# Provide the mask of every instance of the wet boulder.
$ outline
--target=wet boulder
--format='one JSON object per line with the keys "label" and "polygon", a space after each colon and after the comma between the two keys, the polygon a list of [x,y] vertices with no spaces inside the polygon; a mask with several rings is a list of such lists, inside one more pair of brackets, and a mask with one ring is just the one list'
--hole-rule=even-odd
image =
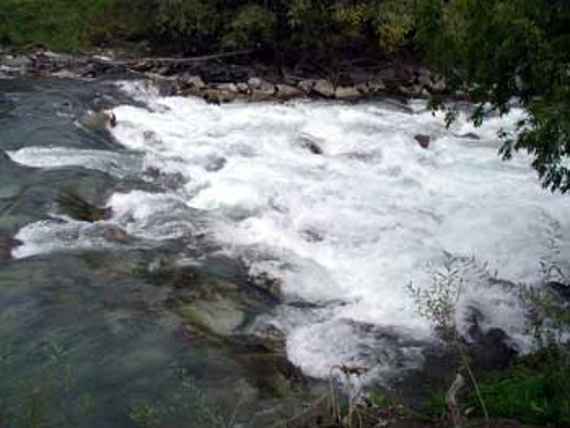
{"label": "wet boulder", "polygon": [[324,152],[322,148],[322,141],[318,141],[317,139],[310,137],[306,135],[299,136],[298,142],[299,146],[309,151],[313,154],[318,155],[322,155]]}
{"label": "wet boulder", "polygon": [[518,350],[515,345],[505,331],[499,328],[491,328],[487,330],[482,329],[481,324],[484,320],[484,315],[481,311],[474,307],[470,307],[466,320],[469,325],[466,338],[469,344],[468,351],[473,360],[473,367],[478,370],[488,371],[503,370],[509,367],[514,359],[518,354]]}
{"label": "wet boulder", "polygon": [[422,149],[428,149],[430,146],[431,141],[431,137],[427,135],[419,134],[414,136],[414,138]]}
{"label": "wet boulder", "polygon": [[545,284],[546,288],[554,293],[563,303],[570,304],[570,285],[559,281],[550,281]]}
{"label": "wet boulder", "polygon": [[316,80],[312,89],[314,93],[322,97],[327,98],[334,98],[335,94],[335,88],[333,84],[329,81],[324,79]]}
{"label": "wet boulder", "polygon": [[23,243],[7,235],[0,233],[0,261],[10,260],[12,257],[12,250]]}
{"label": "wet boulder", "polygon": [[238,98],[239,94],[238,92],[234,92],[226,90],[210,89],[204,91],[203,99],[210,104],[214,104],[218,105],[222,103],[228,103],[234,101]]}
{"label": "wet boulder", "polygon": [[481,138],[480,136],[475,133],[471,132],[467,132],[469,133],[462,134],[458,136],[459,138],[471,140],[480,140]]}
{"label": "wet boulder", "polygon": [[227,159],[223,157],[216,156],[212,156],[207,159],[207,162],[204,168],[207,172],[217,172],[223,169],[227,163]]}

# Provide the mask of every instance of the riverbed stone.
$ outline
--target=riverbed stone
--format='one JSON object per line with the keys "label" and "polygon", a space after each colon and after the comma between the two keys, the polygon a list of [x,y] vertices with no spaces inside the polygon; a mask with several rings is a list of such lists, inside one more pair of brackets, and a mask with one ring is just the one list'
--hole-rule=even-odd
{"label": "riverbed stone", "polygon": [[285,84],[277,84],[276,86],[277,90],[276,95],[277,98],[283,101],[288,101],[288,100],[302,97],[306,94],[301,90],[293,86]]}
{"label": "riverbed stone", "polygon": [[76,220],[88,222],[96,222],[108,219],[112,214],[111,208],[101,208],[90,202],[76,192],[70,191],[63,191],[58,196],[56,201],[62,213],[63,213]]}
{"label": "riverbed stone", "polygon": [[301,80],[298,84],[299,89],[301,89],[304,93],[309,94],[311,93],[315,85],[316,81],[313,79],[303,79],[305,80]]}
{"label": "riverbed stone", "polygon": [[335,93],[335,97],[338,99],[354,99],[359,97],[360,95],[360,91],[354,86],[341,86],[336,88]]}
{"label": "riverbed stone", "polygon": [[200,90],[205,88],[206,84],[200,76],[186,73],[179,77],[180,82],[184,85],[188,86],[188,87]]}
{"label": "riverbed stone", "polygon": [[386,90],[386,85],[382,79],[377,78],[377,79],[371,81],[367,83],[367,92],[371,94],[377,94],[381,92]]}
{"label": "riverbed stone", "polygon": [[239,93],[240,91],[238,87],[235,83],[224,83],[216,85],[216,89],[217,89],[223,92],[234,93]]}
{"label": "riverbed stone", "polygon": [[255,77],[248,79],[248,84],[253,93],[264,95],[273,95],[276,90],[275,85],[262,79]]}
{"label": "riverbed stone", "polygon": [[323,97],[328,98],[333,98],[335,95],[335,88],[333,84],[329,81],[324,79],[316,80],[312,89],[315,93]]}
{"label": "riverbed stone", "polygon": [[248,84],[244,82],[238,82],[236,85],[237,88],[240,93],[245,94],[249,94],[250,92],[250,88]]}
{"label": "riverbed stone", "polygon": [[23,69],[31,66],[33,62],[28,56],[18,55],[19,56],[5,55],[1,60],[2,64],[8,67],[19,68]]}
{"label": "riverbed stone", "polygon": [[430,91],[433,93],[444,93],[447,89],[447,85],[445,81],[442,77],[436,77],[430,87]]}

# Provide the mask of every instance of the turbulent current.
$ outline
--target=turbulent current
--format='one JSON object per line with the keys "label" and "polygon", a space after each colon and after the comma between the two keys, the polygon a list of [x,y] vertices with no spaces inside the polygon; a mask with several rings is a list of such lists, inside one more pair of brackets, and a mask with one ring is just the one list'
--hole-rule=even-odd
{"label": "turbulent current", "polygon": [[[193,251],[191,256],[181,251],[180,258],[200,262],[199,245],[244,264],[250,276],[271,278],[279,282],[285,300],[273,312],[259,315],[248,328],[261,324],[272,325],[285,333],[288,358],[310,376],[326,378],[334,365],[366,365],[378,375],[391,370],[394,364],[411,367],[422,366],[421,345],[433,340],[430,323],[419,316],[408,287],[430,287],[437,271],[459,276],[462,284],[457,321],[462,329],[470,307],[482,313],[482,328],[502,327],[522,351],[530,345],[524,330],[524,312],[512,290],[496,283],[541,283],[544,265],[564,262],[558,259],[570,237],[569,198],[543,191],[526,155],[519,154],[507,163],[498,158],[499,129],[512,129],[524,112],[514,109],[506,118],[490,117],[481,128],[472,128],[464,115],[448,130],[440,117],[428,112],[424,101],[411,102],[407,107],[385,100],[354,105],[329,102],[311,102],[211,105],[194,98],[160,97],[154,90],[136,82],[119,83],[122,92],[134,100],[114,108],[119,124],[111,131],[117,146],[106,150],[83,147],[27,147],[7,152],[19,164],[45,169],[75,166],[101,171],[117,178],[135,176],[161,183],[161,191],[129,190],[115,192],[106,200],[113,214],[106,222],[122,228],[142,246],[168,240],[181,240]],[[111,248],[115,245],[98,236],[93,225],[58,216],[23,226],[15,237],[24,243],[13,250],[14,257],[22,259],[47,253],[80,248]],[[418,134],[430,135],[432,141],[426,150],[413,138]]]}

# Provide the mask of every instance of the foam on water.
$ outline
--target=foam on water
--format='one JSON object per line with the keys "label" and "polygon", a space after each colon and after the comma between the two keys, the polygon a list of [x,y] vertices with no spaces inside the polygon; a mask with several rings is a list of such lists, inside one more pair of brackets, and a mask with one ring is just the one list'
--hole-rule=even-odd
{"label": "foam on water", "polygon": [[[195,98],[162,98],[145,88],[124,83],[122,88],[148,103],[148,109],[126,105],[114,109],[119,125],[111,132],[125,147],[146,153],[145,165],[167,173],[184,175],[186,183],[160,197],[137,192],[113,197],[109,203],[117,213],[137,212],[129,217],[131,232],[138,234],[151,233],[156,240],[165,231],[148,225],[172,211],[164,201],[173,199],[190,208],[207,212],[211,220],[207,227],[228,254],[246,261],[253,276],[262,273],[282,279],[287,300],[310,302],[315,309],[276,311],[271,320],[288,333],[288,355],[310,375],[326,377],[334,364],[380,364],[372,351],[386,341],[399,344],[400,353],[392,358],[418,363],[418,341],[430,337],[429,324],[418,316],[405,285],[430,286],[431,274],[446,260],[445,251],[454,255],[465,280],[462,309],[474,304],[485,314],[485,325],[502,327],[524,347],[523,312],[507,289],[488,285],[495,268],[502,279],[531,282],[539,280],[539,260],[555,258],[570,233],[567,197],[549,194],[541,188],[526,156],[518,155],[507,164],[499,159],[497,132],[502,126],[512,127],[524,114],[516,109],[509,117],[489,119],[482,128],[475,129],[462,118],[448,131],[440,117],[433,117],[421,102],[413,103],[414,114],[380,103],[353,105],[322,103],[209,105]],[[419,133],[433,136],[429,150],[421,149],[413,137]],[[306,148],[309,139],[323,150],[318,156]],[[477,141],[456,137],[469,131],[482,137]],[[399,333],[398,339],[385,332]]]}
{"label": "foam on water", "polygon": [[55,168],[71,166],[80,166],[91,169],[99,170],[120,178],[125,177],[141,170],[142,166],[142,162],[141,157],[135,154],[128,154],[98,150],[82,149],[75,149],[59,147],[43,148],[45,147],[26,147],[15,151],[9,151],[8,154],[14,161],[27,166],[41,168]]}

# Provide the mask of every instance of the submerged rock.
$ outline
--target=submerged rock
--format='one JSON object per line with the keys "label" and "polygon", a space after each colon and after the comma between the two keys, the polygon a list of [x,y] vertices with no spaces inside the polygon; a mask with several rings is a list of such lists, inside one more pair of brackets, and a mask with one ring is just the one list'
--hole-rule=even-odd
{"label": "submerged rock", "polygon": [[129,242],[130,238],[126,231],[116,226],[111,225],[107,225],[104,230],[103,233],[104,238],[109,241],[114,242],[120,243],[124,243]]}
{"label": "submerged rock", "polygon": [[254,287],[246,283],[234,282],[204,274],[195,272],[194,276],[188,278],[184,286],[178,289],[169,301],[169,305],[182,317],[183,329],[180,333],[183,340],[194,346],[197,341],[204,341],[211,346],[216,346],[235,356],[236,360],[246,369],[248,383],[254,385],[261,394],[273,397],[284,397],[303,390],[307,387],[307,381],[301,370],[289,361],[286,354],[284,333],[270,326],[252,331],[247,327],[255,318],[256,314],[265,313],[277,302],[268,295],[276,292],[277,284],[267,285],[266,290],[259,284]]}
{"label": "submerged rock", "polygon": [[[253,287],[247,283],[238,283],[215,277],[187,268],[179,268],[168,266],[167,269],[171,269],[169,279],[163,274],[164,282],[173,284],[178,290],[172,300],[175,309],[182,317],[189,332],[218,341],[222,339],[226,339],[236,334],[243,334],[240,330],[254,315],[268,310],[276,304],[276,295],[281,293],[276,283],[264,288],[260,285]],[[191,275],[185,275],[184,272],[191,272]]]}
{"label": "submerged rock", "polygon": [[73,191],[64,191],[59,194],[56,201],[63,213],[76,220],[91,222],[101,221],[110,218],[112,212],[110,208],[100,208],[89,202]]}

